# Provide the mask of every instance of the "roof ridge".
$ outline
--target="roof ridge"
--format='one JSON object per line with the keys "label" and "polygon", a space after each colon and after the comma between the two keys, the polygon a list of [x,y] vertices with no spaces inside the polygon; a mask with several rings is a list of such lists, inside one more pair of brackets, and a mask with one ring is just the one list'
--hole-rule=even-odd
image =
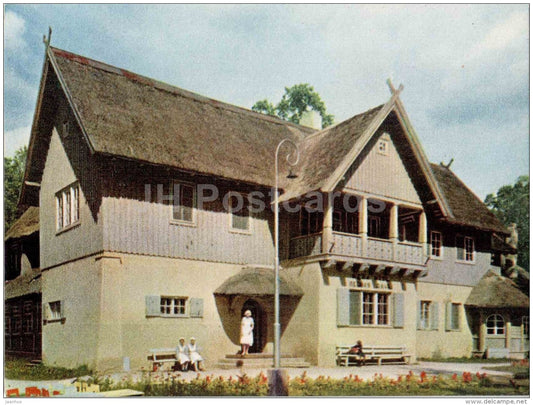
{"label": "roof ridge", "polygon": [[72,52],[50,46],[55,56],[62,57],[71,61],[89,66],[109,73],[118,75],[147,86],[176,95],[194,100],[194,101],[207,103],[216,108],[221,108],[232,112],[245,113],[255,118],[271,122],[275,124],[289,126],[306,132],[306,135],[314,134],[313,128],[301,125],[273,116],[268,115],[226,102],[207,97],[197,93],[142,75],[133,72],[107,63],[73,53]]}
{"label": "roof ridge", "polygon": [[356,114],[351,117],[337,123],[331,126],[322,129],[316,132],[310,134],[305,137],[306,140],[310,139],[323,134],[343,124],[349,123],[351,121],[356,118],[364,115],[370,112],[379,108],[381,108],[386,104],[384,103],[377,106],[373,107],[372,107],[363,112]]}

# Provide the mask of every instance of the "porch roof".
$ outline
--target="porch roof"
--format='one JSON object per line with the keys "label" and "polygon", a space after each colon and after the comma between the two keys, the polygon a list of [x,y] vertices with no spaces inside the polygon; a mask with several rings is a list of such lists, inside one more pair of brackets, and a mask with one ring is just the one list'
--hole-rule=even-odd
{"label": "porch roof", "polygon": [[[270,296],[274,294],[275,270],[269,268],[247,267],[237,274],[229,278],[215,290],[214,295],[233,295],[256,296]],[[280,295],[289,296],[296,296],[300,297],[304,294],[301,288],[285,274],[280,269]]]}
{"label": "porch roof", "polygon": [[41,269],[32,269],[32,270],[20,275],[16,278],[12,280],[5,282],[4,291],[4,299],[9,299],[23,296],[31,294],[37,294],[41,293]]}
{"label": "porch roof", "polygon": [[515,283],[508,278],[499,275],[490,270],[472,290],[464,305],[469,306],[487,308],[529,308],[529,297],[523,293]]}
{"label": "porch roof", "polygon": [[8,241],[10,239],[15,239],[20,238],[24,236],[28,236],[34,233],[39,231],[39,207],[29,207],[15,222],[8,230],[5,235],[4,241]]}

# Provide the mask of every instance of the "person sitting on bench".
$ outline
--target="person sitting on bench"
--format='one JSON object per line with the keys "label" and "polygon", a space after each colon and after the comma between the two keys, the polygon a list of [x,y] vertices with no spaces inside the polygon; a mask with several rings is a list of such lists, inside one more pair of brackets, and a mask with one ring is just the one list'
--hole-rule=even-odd
{"label": "person sitting on bench", "polygon": [[178,345],[176,349],[176,357],[177,361],[175,365],[175,369],[178,369],[175,371],[187,371],[188,369],[188,365],[190,361],[189,356],[185,353],[187,352],[187,348],[185,342],[185,338],[181,337],[180,336]]}
{"label": "person sitting on bench", "polygon": [[348,353],[350,354],[354,354],[358,356],[358,361],[359,365],[365,365],[366,363],[366,356],[363,350],[363,345],[361,340],[358,340],[356,345],[352,346],[349,351]]}
{"label": "person sitting on bench", "polygon": [[191,367],[193,371],[204,371],[204,370],[201,363],[202,363],[203,359],[201,355],[199,354],[195,338],[191,336],[190,341],[190,342],[187,347],[187,353],[189,357],[190,363],[190,367]]}

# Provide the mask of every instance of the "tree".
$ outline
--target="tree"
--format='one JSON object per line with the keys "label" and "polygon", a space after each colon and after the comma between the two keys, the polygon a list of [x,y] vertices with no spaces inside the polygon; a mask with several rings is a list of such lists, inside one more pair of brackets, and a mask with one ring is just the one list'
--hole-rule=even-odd
{"label": "tree", "polygon": [[27,155],[27,146],[23,146],[15,151],[14,157],[4,157],[4,228],[6,232],[17,218],[17,204],[22,185]]}
{"label": "tree", "polygon": [[304,112],[311,109],[319,112],[322,118],[322,129],[333,124],[334,116],[327,113],[325,105],[320,96],[310,84],[304,83],[295,85],[291,87],[285,87],[285,93],[279,103],[275,106],[266,99],[258,101],[252,106],[252,110],[273,116],[277,115],[279,118],[296,123],[299,123]]}
{"label": "tree", "polygon": [[485,203],[498,218],[507,226],[513,223],[517,224],[518,244],[517,248],[518,252],[517,264],[529,271],[529,176],[520,176],[514,185],[506,185],[501,187],[498,191],[496,195],[490,193],[485,199]]}

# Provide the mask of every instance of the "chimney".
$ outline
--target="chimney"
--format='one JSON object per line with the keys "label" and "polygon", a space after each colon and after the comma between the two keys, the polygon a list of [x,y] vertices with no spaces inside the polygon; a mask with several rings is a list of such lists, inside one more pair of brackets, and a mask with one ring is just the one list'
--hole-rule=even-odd
{"label": "chimney", "polygon": [[322,118],[319,112],[314,110],[309,110],[304,112],[303,111],[300,121],[300,125],[301,125],[313,128],[318,130],[322,129]]}

